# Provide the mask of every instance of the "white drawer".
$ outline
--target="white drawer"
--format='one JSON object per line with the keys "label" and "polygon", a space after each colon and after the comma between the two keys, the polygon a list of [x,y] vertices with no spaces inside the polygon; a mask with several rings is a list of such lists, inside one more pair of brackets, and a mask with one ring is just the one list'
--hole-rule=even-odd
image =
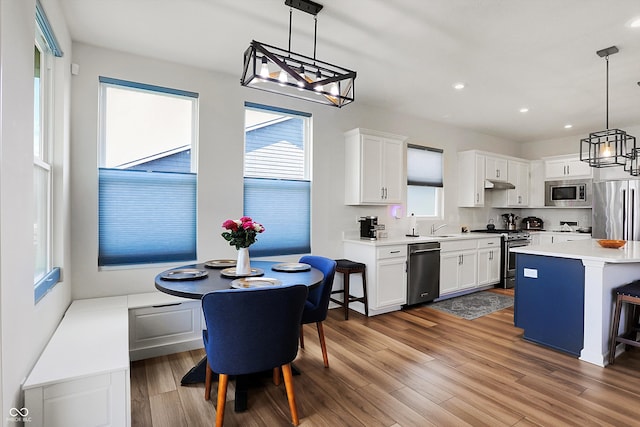
{"label": "white drawer", "polygon": [[192,301],[183,303],[175,303],[158,306],[139,308],[129,310],[130,338],[129,342],[130,350],[160,346],[172,343],[196,339],[201,339],[202,330],[200,301]]}
{"label": "white drawer", "polygon": [[392,246],[387,246],[381,247],[377,249],[377,259],[381,259],[402,257],[406,257],[407,253],[407,245],[396,245]]}
{"label": "white drawer", "polygon": [[440,241],[440,246],[441,252],[443,252],[469,250],[477,249],[478,240],[474,239],[470,239],[466,240],[446,241]]}
{"label": "white drawer", "polygon": [[499,248],[501,243],[501,239],[499,238],[492,238],[490,239],[480,239],[479,238],[477,247],[480,249],[485,248]]}

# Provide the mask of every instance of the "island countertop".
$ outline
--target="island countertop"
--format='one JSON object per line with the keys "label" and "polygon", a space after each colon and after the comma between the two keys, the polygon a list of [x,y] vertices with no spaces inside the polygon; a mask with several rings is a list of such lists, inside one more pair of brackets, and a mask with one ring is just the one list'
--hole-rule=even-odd
{"label": "island countertop", "polygon": [[559,243],[524,246],[510,249],[510,252],[563,258],[580,259],[590,261],[598,261],[608,263],[640,263],[640,241],[628,241],[622,248],[616,249],[604,248],[599,245],[597,239],[579,240]]}

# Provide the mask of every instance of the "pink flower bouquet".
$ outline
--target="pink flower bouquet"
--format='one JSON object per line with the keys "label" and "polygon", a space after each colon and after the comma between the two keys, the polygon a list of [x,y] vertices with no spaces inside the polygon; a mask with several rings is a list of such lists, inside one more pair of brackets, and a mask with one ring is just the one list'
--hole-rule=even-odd
{"label": "pink flower bouquet", "polygon": [[222,226],[226,231],[222,232],[222,237],[229,242],[230,245],[236,247],[236,249],[247,248],[254,243],[255,243],[257,234],[264,232],[265,229],[263,225],[253,221],[252,218],[244,216],[238,220],[232,220],[230,219],[223,222]]}

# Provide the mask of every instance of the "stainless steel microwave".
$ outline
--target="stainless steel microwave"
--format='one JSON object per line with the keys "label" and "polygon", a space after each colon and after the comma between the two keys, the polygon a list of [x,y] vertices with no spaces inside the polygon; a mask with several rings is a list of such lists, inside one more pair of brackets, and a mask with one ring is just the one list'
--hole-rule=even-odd
{"label": "stainless steel microwave", "polygon": [[566,180],[562,181],[545,181],[545,206],[558,207],[591,207],[592,203],[592,184],[591,180]]}

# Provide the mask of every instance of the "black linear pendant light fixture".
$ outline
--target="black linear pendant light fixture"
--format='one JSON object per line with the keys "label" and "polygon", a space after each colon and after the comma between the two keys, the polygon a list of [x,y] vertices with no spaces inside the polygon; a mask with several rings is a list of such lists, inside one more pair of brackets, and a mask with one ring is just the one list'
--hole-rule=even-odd
{"label": "black linear pendant light fixture", "polygon": [[[356,76],[356,72],[325,62],[316,60],[317,14],[324,6],[309,0],[285,0],[285,5],[290,6],[289,33],[289,46],[286,50],[253,40],[248,49],[244,53],[244,62],[241,80],[241,85],[248,87],[285,95],[337,107],[341,107],[354,101],[354,83]],[[293,8],[314,15],[314,48],[313,57],[308,57],[291,51],[291,25]]]}
{"label": "black linear pendant light fixture", "polygon": [[633,161],[636,154],[636,147],[635,149],[636,138],[619,129],[609,129],[609,56],[614,54],[619,51],[615,45],[611,47],[597,51],[597,55],[606,59],[606,129],[590,133],[588,137],[581,140],[580,160],[588,162],[591,167],[600,168],[618,166],[625,166],[625,170],[629,172],[633,169]]}

